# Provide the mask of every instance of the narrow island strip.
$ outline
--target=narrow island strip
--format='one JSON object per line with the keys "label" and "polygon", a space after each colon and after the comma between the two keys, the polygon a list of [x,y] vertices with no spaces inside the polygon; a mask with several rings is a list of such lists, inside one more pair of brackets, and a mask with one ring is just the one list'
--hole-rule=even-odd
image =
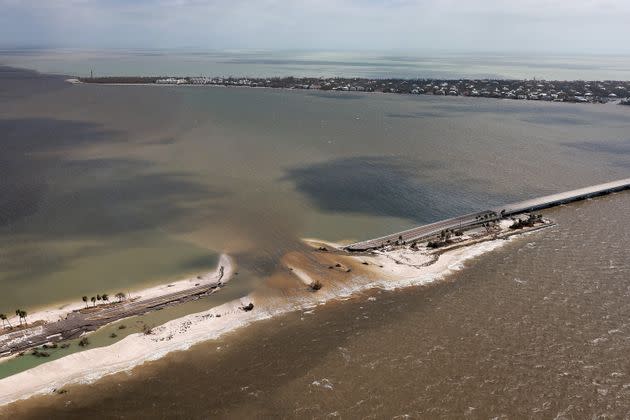
{"label": "narrow island strip", "polygon": [[[57,309],[42,310],[28,315],[28,321],[24,311],[17,311],[16,318],[6,320],[0,333],[0,357],[9,357],[17,355],[24,355],[25,351],[41,346],[55,347],[60,343],[82,336],[103,326],[122,319],[143,314],[170,306],[187,302],[218,291],[230,278],[229,274],[233,263],[227,255],[223,254],[219,259],[217,269],[213,272],[141,290],[128,295],[121,292],[112,297],[105,294],[90,298],[83,296],[83,304],[69,304]],[[38,355],[46,355],[42,350]]]}
{"label": "narrow island strip", "polygon": [[[360,291],[372,289],[392,289],[429,284],[463,268],[464,262],[501,246],[514,236],[552,226],[552,222],[541,217],[528,216],[524,218],[486,224],[458,232],[445,232],[426,242],[394,243],[380,249],[358,253],[346,251],[344,245],[311,239],[305,240],[309,250],[289,253],[282,258],[282,266],[286,277],[293,280],[292,286],[276,294],[272,289],[262,293],[256,292],[205,311],[175,319],[142,333],[132,334],[109,346],[90,349],[63,357],[0,380],[0,406],[39,394],[64,392],[63,387],[70,384],[89,383],[108,375],[129,370],[146,362],[159,359],[171,352],[185,350],[198,343],[217,338],[224,334],[258,321],[296,310],[308,310],[331,301],[348,298]],[[213,281],[227,281],[233,275],[234,265],[229,257],[223,255]]]}
{"label": "narrow island strip", "polygon": [[[630,189],[630,178],[510,204],[480,212],[448,219],[387,236],[348,244],[340,244],[309,239],[304,240],[307,249],[288,252],[282,257],[279,271],[267,279],[268,287],[205,311],[175,319],[140,333],[130,335],[112,345],[72,354],[0,380],[0,406],[38,394],[62,391],[66,384],[91,382],[109,374],[129,370],[148,361],[159,359],[170,352],[185,350],[198,343],[213,339],[256,321],[292,311],[311,309],[318,305],[350,297],[358,292],[373,289],[392,289],[429,284],[463,268],[466,261],[502,246],[514,237],[554,226],[553,222],[535,211]],[[232,276],[235,263],[226,255],[222,255],[216,272],[192,286],[179,284],[182,290],[144,298],[127,304],[104,308],[95,313],[79,311],[76,319],[67,317],[44,328],[58,328],[62,337],[77,333],[70,327],[79,318],[81,326],[90,322],[106,324],[122,317],[127,317],[215,290]],[[33,345],[35,339],[54,339],[57,335],[45,336],[51,329],[28,336],[26,340],[15,337],[8,345]]]}
{"label": "narrow island strip", "polygon": [[235,77],[143,76],[98,76],[69,78],[65,81],[74,84],[136,85],[163,86],[212,86],[303,90],[311,90],[329,92],[380,93],[391,94],[427,95],[480,98],[594,104],[615,103],[622,105],[630,105],[630,81],[593,81],[575,80],[571,81],[547,80],[465,79],[421,79],[338,77]]}

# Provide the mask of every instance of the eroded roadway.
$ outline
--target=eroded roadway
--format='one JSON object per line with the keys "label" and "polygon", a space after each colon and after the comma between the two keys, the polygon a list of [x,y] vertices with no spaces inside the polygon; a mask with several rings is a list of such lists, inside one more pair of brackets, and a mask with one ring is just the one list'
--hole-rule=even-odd
{"label": "eroded roadway", "polygon": [[75,338],[86,332],[94,331],[102,326],[121,319],[139,315],[177,303],[181,303],[197,299],[202,296],[212,293],[221,287],[225,269],[221,265],[218,275],[213,275],[214,280],[207,280],[193,287],[161,296],[143,299],[126,301],[82,309],[71,312],[64,319],[25,329],[13,331],[0,336],[0,357],[18,353],[34,347],[49,343],[54,343]]}

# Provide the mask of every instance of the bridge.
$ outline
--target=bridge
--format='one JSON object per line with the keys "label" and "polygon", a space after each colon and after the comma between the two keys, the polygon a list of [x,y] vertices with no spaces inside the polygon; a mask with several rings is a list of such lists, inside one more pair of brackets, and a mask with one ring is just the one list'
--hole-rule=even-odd
{"label": "bridge", "polygon": [[630,178],[620,180],[611,182],[550,195],[509,204],[494,209],[492,210],[505,216],[528,212],[536,211],[568,203],[625,190],[630,188]]}
{"label": "bridge", "polygon": [[444,230],[449,229],[458,230],[480,226],[487,222],[518,214],[536,211],[556,206],[625,190],[630,188],[630,178],[620,180],[550,195],[509,204],[483,211],[447,219],[396,233],[351,244],[344,248],[348,251],[364,251],[395,243],[401,240],[406,242],[424,240],[434,237]]}

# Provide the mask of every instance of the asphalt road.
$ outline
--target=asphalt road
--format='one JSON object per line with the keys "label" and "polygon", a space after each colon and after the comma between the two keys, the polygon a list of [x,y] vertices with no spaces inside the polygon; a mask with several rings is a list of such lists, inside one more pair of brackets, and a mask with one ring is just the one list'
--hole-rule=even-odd
{"label": "asphalt road", "polygon": [[22,351],[51,342],[58,342],[78,337],[85,332],[93,331],[102,326],[120,319],[143,314],[171,304],[185,302],[213,292],[220,286],[223,275],[223,268],[222,266],[219,275],[215,281],[209,282],[184,290],[153,298],[126,301],[82,309],[70,313],[62,320],[7,333],[0,336],[0,355],[4,356]]}
{"label": "asphalt road", "polygon": [[429,238],[433,236],[438,235],[444,230],[448,229],[459,230],[457,229],[478,225],[490,220],[496,220],[495,216],[484,220],[483,217],[490,215],[491,211],[483,211],[440,221],[382,237],[355,243],[346,247],[347,250],[354,251],[359,251],[377,248],[383,245],[396,242],[402,238],[403,241],[408,242]]}
{"label": "asphalt road", "polygon": [[[355,243],[344,248],[350,251],[363,251],[380,247],[401,239],[406,242],[425,239],[438,235],[444,230],[451,229],[455,230],[474,226],[490,220],[497,220],[501,215],[508,216],[542,209],[624,190],[630,189],[630,178],[606,183],[545,196],[506,205],[493,209],[461,216],[440,221],[382,237]],[[480,220],[479,218],[490,214],[492,218]]]}

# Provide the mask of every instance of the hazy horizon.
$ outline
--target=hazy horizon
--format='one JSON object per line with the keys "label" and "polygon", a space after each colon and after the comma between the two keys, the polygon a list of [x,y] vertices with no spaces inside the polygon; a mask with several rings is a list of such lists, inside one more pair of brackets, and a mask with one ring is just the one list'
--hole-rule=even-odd
{"label": "hazy horizon", "polygon": [[0,0],[0,393],[0,418],[223,418],[628,418],[630,414],[630,137],[630,0]]}
{"label": "hazy horizon", "polygon": [[94,76],[148,76],[163,75],[184,77],[197,75],[229,77],[351,77],[419,79],[427,78],[450,79],[533,79],[556,80],[630,80],[630,59],[625,55],[569,55],[466,53],[419,53],[391,51],[361,52],[287,50],[283,51],[257,50],[147,49],[82,49],[0,48],[0,65],[35,70],[41,73],[81,77],[88,76],[93,72]]}
{"label": "hazy horizon", "polygon": [[547,1],[529,0],[508,4],[495,0],[472,0],[463,4],[452,0],[353,0],[331,1],[238,0],[228,4],[214,0],[143,0],[139,2],[127,2],[120,0],[90,0],[32,1],[0,0],[3,13],[0,17],[0,47],[38,47],[117,49],[152,49],[187,48],[207,50],[245,50],[371,51],[456,52],[567,54],[628,54],[630,47],[625,41],[630,35],[630,29],[626,24],[630,11],[630,4],[621,0],[592,1],[584,0],[571,1],[563,0]]}

